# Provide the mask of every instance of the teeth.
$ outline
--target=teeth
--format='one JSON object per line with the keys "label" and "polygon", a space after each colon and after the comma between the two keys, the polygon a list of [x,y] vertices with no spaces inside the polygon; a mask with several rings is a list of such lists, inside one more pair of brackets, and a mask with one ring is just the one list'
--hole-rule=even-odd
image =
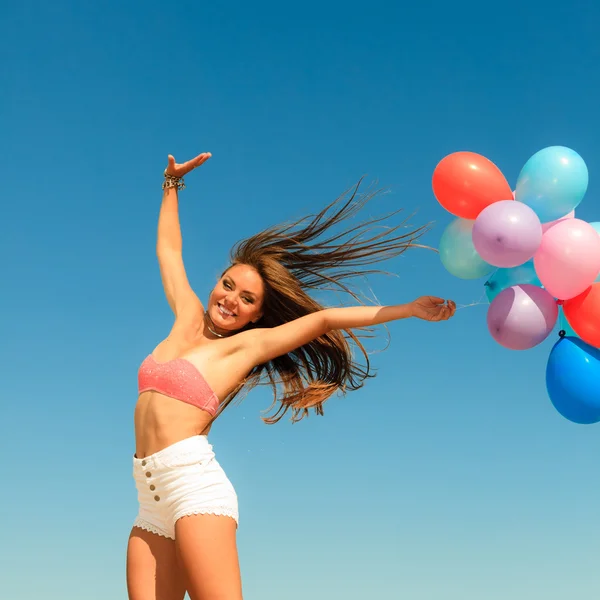
{"label": "teeth", "polygon": [[227,316],[234,316],[234,313],[226,309],[226,308],[219,304],[218,306],[221,313]]}

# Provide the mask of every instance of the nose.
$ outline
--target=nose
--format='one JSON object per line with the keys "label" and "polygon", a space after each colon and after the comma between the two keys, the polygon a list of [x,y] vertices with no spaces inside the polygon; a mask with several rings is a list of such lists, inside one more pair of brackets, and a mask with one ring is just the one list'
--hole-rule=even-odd
{"label": "nose", "polygon": [[224,297],[224,302],[225,306],[229,309],[233,309],[237,304],[237,295],[233,292]]}

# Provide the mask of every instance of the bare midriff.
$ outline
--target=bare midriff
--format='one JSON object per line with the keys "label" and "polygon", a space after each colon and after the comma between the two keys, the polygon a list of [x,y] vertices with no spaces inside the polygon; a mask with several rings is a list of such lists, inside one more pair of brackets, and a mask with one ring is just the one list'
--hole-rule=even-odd
{"label": "bare midriff", "polygon": [[211,422],[211,416],[208,412],[170,397],[154,391],[147,391],[140,394],[135,408],[134,419],[136,447],[136,458],[143,458],[159,451],[181,440],[200,434],[207,434],[210,428],[206,426]]}

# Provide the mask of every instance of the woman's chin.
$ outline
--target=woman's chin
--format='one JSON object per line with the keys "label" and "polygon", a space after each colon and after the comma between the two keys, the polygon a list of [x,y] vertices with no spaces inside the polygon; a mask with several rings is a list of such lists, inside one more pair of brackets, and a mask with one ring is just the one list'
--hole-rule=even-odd
{"label": "woman's chin", "polygon": [[213,310],[210,313],[211,319],[216,326],[220,327],[227,326],[229,319],[221,314],[220,310],[215,306]]}
{"label": "woman's chin", "polygon": [[217,328],[222,329],[228,331],[232,331],[240,328],[237,323],[235,317],[224,316],[216,305],[210,313],[211,319],[213,323]]}

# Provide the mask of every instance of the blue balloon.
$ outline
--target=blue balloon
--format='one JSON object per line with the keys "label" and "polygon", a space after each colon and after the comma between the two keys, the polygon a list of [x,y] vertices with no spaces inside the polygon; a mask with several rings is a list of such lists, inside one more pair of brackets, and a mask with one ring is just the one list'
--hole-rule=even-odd
{"label": "blue balloon", "polygon": [[483,260],[476,251],[472,239],[472,232],[474,221],[458,218],[447,226],[439,242],[439,254],[443,265],[451,274],[462,279],[475,279],[488,274],[495,268]]}
{"label": "blue balloon", "polygon": [[600,422],[600,350],[596,349],[577,338],[571,337],[563,337],[554,346],[549,357],[546,370],[546,384],[548,393],[553,405],[562,416],[575,423],[584,424]]}
{"label": "blue balloon", "polygon": [[541,282],[537,276],[535,271],[533,259],[521,265],[513,268],[499,268],[488,280],[485,284],[485,292],[487,297],[490,302],[503,290],[516,285],[525,284],[530,284],[543,287]]}
{"label": "blue balloon", "polygon": [[578,206],[586,193],[588,185],[588,171],[585,163],[579,154],[568,148],[560,146],[553,146],[543,149],[535,154],[527,161],[518,177],[515,194],[516,200],[524,203],[532,208],[542,223],[550,222],[565,216]]}

